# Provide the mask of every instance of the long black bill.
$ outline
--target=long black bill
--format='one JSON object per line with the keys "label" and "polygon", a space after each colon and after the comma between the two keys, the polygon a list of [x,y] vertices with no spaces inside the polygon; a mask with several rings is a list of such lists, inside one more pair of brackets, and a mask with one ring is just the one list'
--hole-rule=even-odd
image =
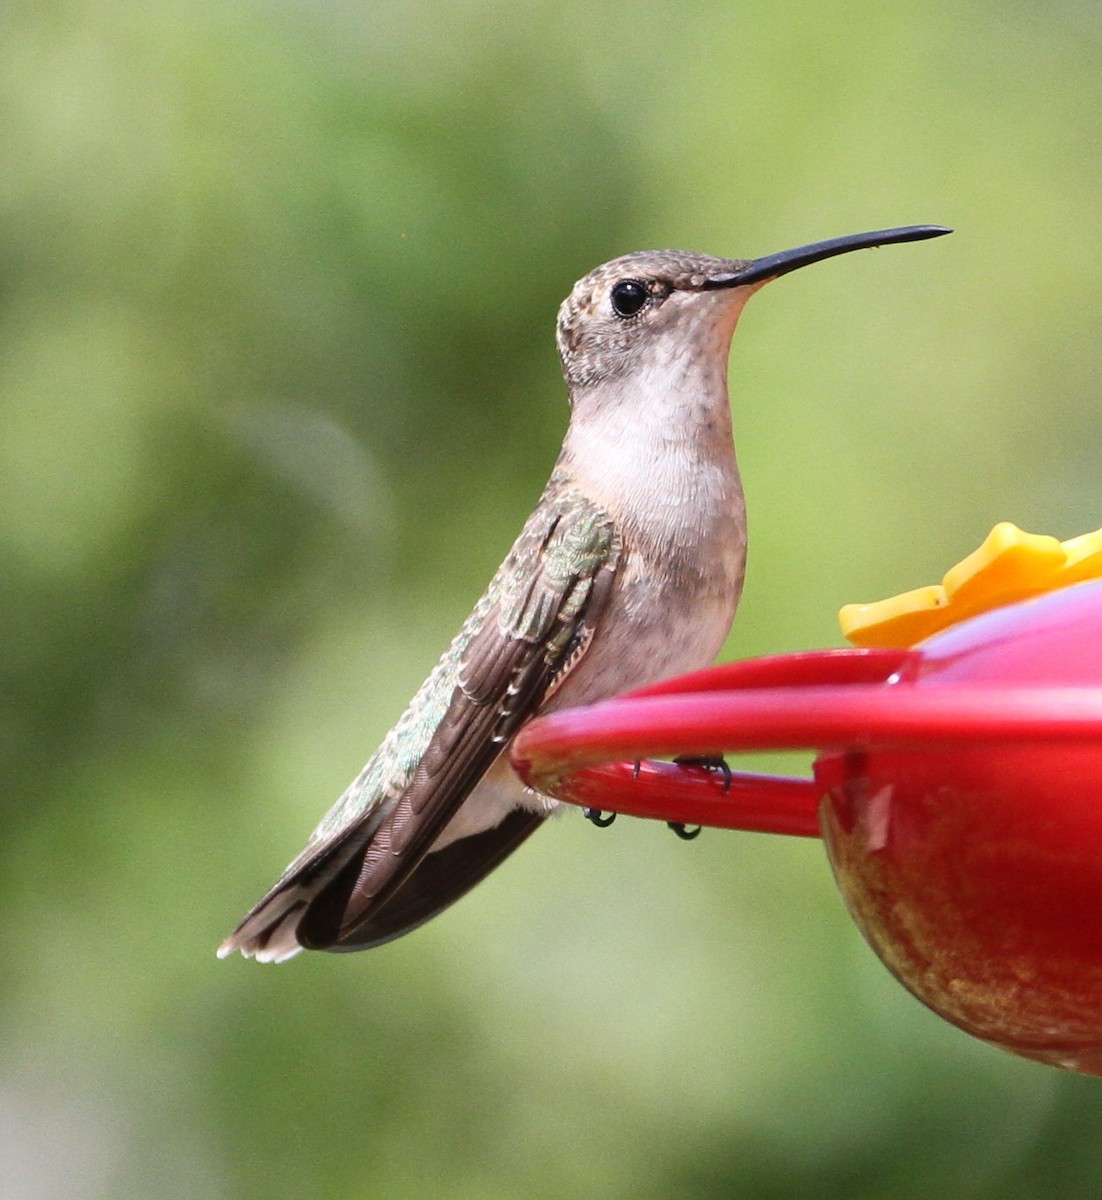
{"label": "long black bill", "polygon": [[807,265],[855,250],[897,243],[924,240],[942,236],[952,232],[949,228],[935,225],[921,225],[849,235],[803,246],[752,260],[742,268],[729,274],[710,276],[702,285],[705,290],[734,287],[768,281]]}

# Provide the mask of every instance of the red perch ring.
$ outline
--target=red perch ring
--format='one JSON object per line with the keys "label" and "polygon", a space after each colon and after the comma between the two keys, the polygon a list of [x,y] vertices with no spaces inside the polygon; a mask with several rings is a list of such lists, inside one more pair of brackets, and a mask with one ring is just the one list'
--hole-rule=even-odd
{"label": "red perch ring", "polygon": [[[1102,1074],[1102,582],[1079,584],[964,621],[908,650],[822,651],[747,661],[679,678],[609,702],[552,714],[525,727],[514,745],[513,764],[532,786],[575,804],[675,822],[822,837],[844,900],[867,940],[889,969],[926,1005],[969,1033],[1026,1057],[1088,1074]],[[718,772],[639,759],[807,747],[818,752],[812,780],[735,773],[727,791]]]}

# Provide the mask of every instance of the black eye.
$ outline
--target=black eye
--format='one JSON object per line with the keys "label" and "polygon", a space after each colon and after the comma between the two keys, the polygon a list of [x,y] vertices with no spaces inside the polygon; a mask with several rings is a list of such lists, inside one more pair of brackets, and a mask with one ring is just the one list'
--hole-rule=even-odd
{"label": "black eye", "polygon": [[636,315],[647,303],[650,297],[647,288],[641,283],[634,280],[623,280],[616,283],[611,290],[611,301],[614,312],[623,319]]}

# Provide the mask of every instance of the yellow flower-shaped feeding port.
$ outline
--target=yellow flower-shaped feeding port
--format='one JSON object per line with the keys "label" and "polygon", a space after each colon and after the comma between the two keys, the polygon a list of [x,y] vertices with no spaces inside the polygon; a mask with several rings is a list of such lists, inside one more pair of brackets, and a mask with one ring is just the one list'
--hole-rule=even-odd
{"label": "yellow flower-shaped feeding port", "polygon": [[981,546],[946,572],[941,584],[922,587],[877,602],[844,606],[838,614],[844,637],[854,645],[864,647],[908,647],[945,628],[968,617],[1074,583],[1102,577],[1102,529],[1062,542],[1051,536],[1026,533],[1008,521],[996,525]]}

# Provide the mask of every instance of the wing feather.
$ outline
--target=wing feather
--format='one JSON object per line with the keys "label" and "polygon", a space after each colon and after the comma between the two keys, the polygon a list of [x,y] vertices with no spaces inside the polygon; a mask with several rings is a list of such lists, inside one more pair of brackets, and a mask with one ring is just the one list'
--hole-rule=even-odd
{"label": "wing feather", "polygon": [[[554,479],[488,590],[440,663],[363,772],[321,823],[302,852],[226,941],[220,954],[238,949],[261,958],[286,958],[298,946],[339,949],[378,943],[420,923],[463,894],[528,834],[538,820],[512,823],[501,838],[484,838],[485,866],[478,871],[474,853],[449,856],[464,867],[450,881],[440,861],[425,867],[422,884],[401,891],[425,859],[438,836],[517,731],[582,659],[611,591],[622,550],[613,518]],[[408,910],[410,921],[404,926],[399,914]],[[370,931],[386,928],[381,938]]]}
{"label": "wing feather", "polygon": [[[473,635],[461,662],[452,698],[406,790],[367,848],[361,869],[347,897],[336,941],[355,939],[360,928],[402,888],[461,804],[498,758],[521,724],[535,713],[553,686],[581,659],[573,651],[588,644],[598,613],[590,601],[595,594],[605,601],[618,559],[619,543],[612,520],[586,504],[580,511],[567,511],[548,522],[528,577],[514,573],[486,623]],[[597,575],[608,578],[595,592],[593,585]]]}

